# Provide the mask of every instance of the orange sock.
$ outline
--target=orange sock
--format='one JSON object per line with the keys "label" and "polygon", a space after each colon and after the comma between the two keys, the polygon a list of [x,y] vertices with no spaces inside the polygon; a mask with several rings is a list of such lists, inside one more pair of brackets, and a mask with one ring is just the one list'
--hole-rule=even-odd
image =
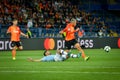
{"label": "orange sock", "polygon": [[12,51],[12,57],[16,57],[16,50],[14,48]]}
{"label": "orange sock", "polygon": [[85,53],[82,53],[82,58],[85,58],[86,57]]}
{"label": "orange sock", "polygon": [[85,58],[86,56],[83,50],[81,49],[80,53],[81,51],[82,55],[81,53],[82,58]]}

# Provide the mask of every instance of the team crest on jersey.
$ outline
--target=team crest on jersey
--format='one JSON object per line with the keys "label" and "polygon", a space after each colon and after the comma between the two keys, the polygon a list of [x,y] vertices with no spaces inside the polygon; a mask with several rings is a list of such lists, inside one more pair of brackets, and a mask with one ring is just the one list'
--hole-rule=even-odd
{"label": "team crest on jersey", "polygon": [[68,28],[68,31],[70,31],[70,28]]}
{"label": "team crest on jersey", "polygon": [[12,31],[15,33],[16,33],[20,32],[17,30]]}
{"label": "team crest on jersey", "polygon": [[16,33],[19,33],[19,28],[18,27],[12,32]]}

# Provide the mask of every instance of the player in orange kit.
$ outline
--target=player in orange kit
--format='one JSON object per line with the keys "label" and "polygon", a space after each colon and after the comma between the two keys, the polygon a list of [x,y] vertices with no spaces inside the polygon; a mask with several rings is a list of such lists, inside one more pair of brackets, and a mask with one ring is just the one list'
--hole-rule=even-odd
{"label": "player in orange kit", "polygon": [[28,35],[25,34],[21,32],[20,28],[17,26],[18,22],[17,18],[16,20],[15,18],[12,23],[14,24],[12,25],[8,28],[7,33],[10,33],[11,35],[11,41],[12,43],[11,44],[13,48],[12,49],[12,59],[15,60],[16,58],[16,50],[17,48],[21,50],[23,49],[22,45],[20,41],[20,35],[24,36],[28,38]]}
{"label": "player in orange kit", "polygon": [[89,56],[86,56],[83,50],[80,46],[80,45],[75,38],[75,34],[74,33],[80,30],[79,29],[78,27],[75,31],[74,28],[76,25],[76,20],[75,19],[71,19],[71,22],[68,24],[67,25],[65,28],[65,29],[62,30],[58,33],[62,34],[66,33],[65,40],[65,45],[67,49],[66,52],[70,52],[71,46],[73,46],[78,49],[78,51],[82,53],[82,59],[83,57],[86,62],[89,58]]}

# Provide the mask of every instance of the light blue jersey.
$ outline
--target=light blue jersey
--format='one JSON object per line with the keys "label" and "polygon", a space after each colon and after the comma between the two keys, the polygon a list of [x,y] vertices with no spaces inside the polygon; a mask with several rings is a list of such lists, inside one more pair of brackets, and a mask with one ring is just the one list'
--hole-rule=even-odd
{"label": "light blue jersey", "polygon": [[47,55],[49,56],[45,56],[40,60],[44,62],[51,61],[56,61],[54,59],[55,55]]}
{"label": "light blue jersey", "polygon": [[45,56],[41,59],[42,62],[46,62],[55,61],[63,61],[64,60],[62,56],[61,55],[56,53],[55,55],[51,55]]}

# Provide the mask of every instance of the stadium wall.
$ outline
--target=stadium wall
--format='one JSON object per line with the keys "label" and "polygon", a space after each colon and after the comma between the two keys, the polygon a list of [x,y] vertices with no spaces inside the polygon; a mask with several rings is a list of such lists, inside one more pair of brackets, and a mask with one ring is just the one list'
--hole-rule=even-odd
{"label": "stadium wall", "polygon": [[[34,50],[49,49],[54,49],[63,48],[61,49],[65,48],[65,41],[61,38],[32,38],[30,39],[21,39],[23,47],[24,47],[24,50]],[[84,48],[94,49],[98,48],[102,48],[107,45],[110,46],[112,47],[110,48],[119,48],[120,44],[120,38],[116,37],[117,38],[78,38],[78,40],[80,44],[85,46]],[[12,49],[11,45],[11,41],[10,43],[9,39],[3,38],[1,39],[0,40],[0,49],[1,51],[5,50],[9,50]]]}

